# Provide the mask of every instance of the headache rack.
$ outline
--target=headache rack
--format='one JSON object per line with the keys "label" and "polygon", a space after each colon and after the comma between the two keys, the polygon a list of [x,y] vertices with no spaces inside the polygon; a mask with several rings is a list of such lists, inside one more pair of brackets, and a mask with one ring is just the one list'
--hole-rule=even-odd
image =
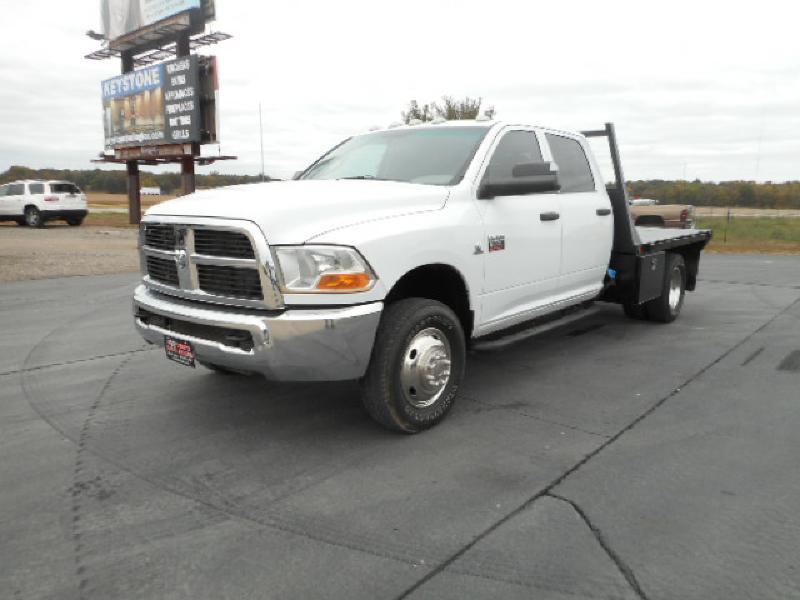
{"label": "headache rack", "polygon": [[686,290],[695,290],[700,253],[713,236],[711,230],[680,230],[658,229],[656,233],[649,229],[643,230],[635,226],[630,212],[630,201],[621,161],[615,128],[612,123],[606,123],[603,129],[580,132],[587,138],[607,137],[615,181],[606,187],[611,202],[614,219],[614,236],[609,270],[602,299],[610,302],[640,304],[659,296],[665,284],[666,252],[677,252],[683,256],[686,266]]}

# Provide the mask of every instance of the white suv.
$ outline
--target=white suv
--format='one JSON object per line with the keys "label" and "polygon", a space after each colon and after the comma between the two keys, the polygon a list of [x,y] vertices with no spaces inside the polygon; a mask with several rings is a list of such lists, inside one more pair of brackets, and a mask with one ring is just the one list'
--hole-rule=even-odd
{"label": "white suv", "polygon": [[87,196],[73,183],[65,181],[41,181],[27,180],[14,182],[0,186],[0,221],[14,220],[21,225],[40,227],[49,220],[64,220],[71,226],[80,226],[88,213]]}

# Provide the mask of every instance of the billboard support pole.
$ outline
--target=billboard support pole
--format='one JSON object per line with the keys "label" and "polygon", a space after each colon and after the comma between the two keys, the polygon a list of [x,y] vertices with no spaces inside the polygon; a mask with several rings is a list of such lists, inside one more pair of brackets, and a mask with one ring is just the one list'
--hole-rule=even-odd
{"label": "billboard support pole", "polygon": [[[181,173],[182,195],[187,195],[193,193],[196,189],[195,166],[194,156],[199,154],[199,145],[192,144],[192,156],[184,156],[181,160]],[[176,42],[176,54],[178,58],[190,56],[191,51],[190,42],[190,36],[188,30],[178,34]]]}
{"label": "billboard support pole", "polygon": [[[129,224],[139,225],[141,219],[140,177],[138,161],[126,161],[127,173],[128,209],[129,215]],[[129,50],[121,53],[122,69],[122,74],[134,71],[134,56]]]}

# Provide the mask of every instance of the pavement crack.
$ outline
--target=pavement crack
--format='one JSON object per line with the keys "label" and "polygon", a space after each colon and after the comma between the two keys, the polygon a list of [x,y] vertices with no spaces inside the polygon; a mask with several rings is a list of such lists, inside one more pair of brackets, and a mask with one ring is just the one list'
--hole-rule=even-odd
{"label": "pavement crack", "polygon": [[21,369],[14,370],[0,373],[0,377],[14,375],[29,373],[57,367],[70,366],[78,364],[87,363],[103,359],[110,358],[127,357],[135,354],[154,350],[157,347],[151,346],[147,346],[138,349],[127,351],[94,356],[86,358],[30,367],[25,367]]}
{"label": "pavement crack", "polygon": [[746,366],[756,358],[765,350],[765,346],[762,346],[755,351],[746,358],[741,364],[741,366]]}
{"label": "pavement crack", "polygon": [[73,476],[73,485],[71,491],[71,510],[72,516],[71,525],[76,575],[78,582],[78,592],[80,599],[84,598],[89,585],[87,570],[85,545],[82,539],[82,532],[81,523],[84,511],[82,502],[85,496],[83,492],[92,482],[86,473],[85,457],[90,434],[90,430],[101,402],[116,377],[124,368],[132,358],[132,354],[127,352],[127,355],[112,372],[107,379],[91,405],[83,424],[78,438]]}
{"label": "pavement crack", "polygon": [[608,540],[599,528],[591,520],[582,508],[575,502],[567,498],[550,492],[545,495],[568,504],[576,513],[581,518],[604,551],[615,565],[628,584],[631,588],[641,600],[649,600],[637,579],[632,569],[613,548]]}

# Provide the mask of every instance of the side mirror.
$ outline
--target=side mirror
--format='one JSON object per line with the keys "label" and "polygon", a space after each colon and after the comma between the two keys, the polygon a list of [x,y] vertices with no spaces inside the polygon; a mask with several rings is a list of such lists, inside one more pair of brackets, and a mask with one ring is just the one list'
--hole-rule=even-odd
{"label": "side mirror", "polygon": [[478,199],[489,199],[500,196],[510,196],[559,191],[560,185],[558,178],[558,173],[552,162],[539,162],[535,163],[522,163],[513,167],[511,177],[497,176],[488,171],[478,191]]}

